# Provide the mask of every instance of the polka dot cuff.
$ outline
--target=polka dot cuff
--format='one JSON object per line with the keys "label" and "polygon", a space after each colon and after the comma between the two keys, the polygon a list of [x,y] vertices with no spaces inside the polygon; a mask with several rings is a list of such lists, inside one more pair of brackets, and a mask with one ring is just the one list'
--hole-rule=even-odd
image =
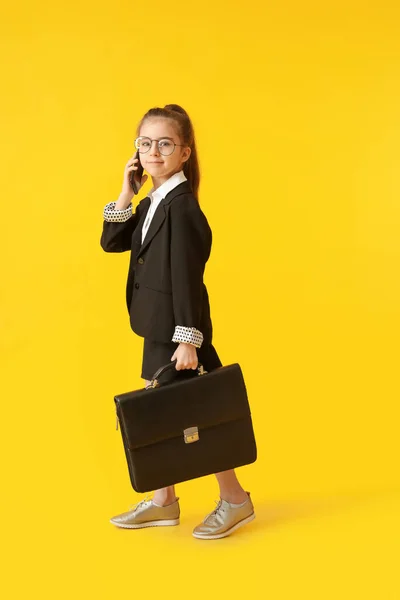
{"label": "polka dot cuff", "polygon": [[193,327],[176,326],[174,334],[172,340],[174,342],[182,342],[189,343],[193,345],[198,348],[200,348],[202,344],[203,340],[203,335],[200,331]]}
{"label": "polka dot cuff", "polygon": [[124,222],[128,220],[132,215],[132,202],[126,209],[120,210],[122,209],[115,209],[116,201],[107,203],[103,210],[103,217],[105,221],[112,222]]}

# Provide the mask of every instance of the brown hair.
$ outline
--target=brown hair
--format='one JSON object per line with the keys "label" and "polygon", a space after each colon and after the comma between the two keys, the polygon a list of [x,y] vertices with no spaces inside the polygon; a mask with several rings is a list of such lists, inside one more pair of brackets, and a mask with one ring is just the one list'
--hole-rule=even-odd
{"label": "brown hair", "polygon": [[167,118],[173,121],[177,131],[183,143],[191,148],[191,153],[189,159],[183,163],[183,171],[190,184],[194,195],[198,202],[198,190],[200,182],[200,173],[193,125],[187,112],[180,106],[176,104],[169,104],[162,107],[153,107],[144,114],[137,127],[137,136],[139,136],[141,128],[146,119],[153,117],[160,117]]}

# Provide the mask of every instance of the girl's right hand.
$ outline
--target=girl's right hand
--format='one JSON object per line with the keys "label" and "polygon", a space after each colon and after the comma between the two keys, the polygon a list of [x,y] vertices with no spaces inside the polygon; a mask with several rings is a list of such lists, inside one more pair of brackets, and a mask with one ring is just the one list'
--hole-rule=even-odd
{"label": "girl's right hand", "polygon": [[[123,184],[121,194],[131,197],[134,195],[134,192],[130,182],[130,173],[137,170],[139,165],[139,158],[135,158],[134,154],[128,161],[125,167],[124,171]],[[138,185],[139,190],[144,185],[148,178],[148,175],[143,175],[140,181],[136,174],[134,178]]]}

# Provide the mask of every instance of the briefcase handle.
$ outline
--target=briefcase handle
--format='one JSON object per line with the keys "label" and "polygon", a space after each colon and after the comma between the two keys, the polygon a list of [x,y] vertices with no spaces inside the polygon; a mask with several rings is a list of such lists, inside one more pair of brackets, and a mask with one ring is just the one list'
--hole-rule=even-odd
{"label": "briefcase handle", "polygon": [[[160,367],[155,373],[152,378],[150,384],[145,389],[151,389],[159,386],[158,380],[161,375],[167,371],[175,367],[177,362],[177,358],[175,360],[167,364]],[[199,361],[196,370],[197,368],[197,375],[203,375],[207,373],[202,364]]]}

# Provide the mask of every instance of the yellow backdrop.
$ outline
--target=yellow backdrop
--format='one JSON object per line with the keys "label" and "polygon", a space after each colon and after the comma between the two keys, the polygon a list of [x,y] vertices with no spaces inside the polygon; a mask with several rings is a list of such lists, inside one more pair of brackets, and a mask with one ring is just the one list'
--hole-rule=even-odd
{"label": "yellow backdrop", "polygon": [[[394,493],[400,486],[398,433],[400,300],[399,267],[400,50],[399,13],[394,2],[255,2],[117,2],[72,1],[66,4],[21,1],[7,6],[1,19],[2,91],[1,97],[2,231],[1,327],[2,397],[2,536],[5,541],[7,598],[110,598],[147,593],[180,598],[264,593],[272,598],[397,598],[391,576],[399,524]],[[130,330],[124,295],[129,254],[105,254],[100,247],[103,205],[119,196],[125,163],[132,153],[136,123],[151,106],[180,103],[191,115],[196,131],[201,170],[200,202],[213,230],[213,246],[205,277],[210,296],[215,345],[224,364],[239,362],[245,376],[258,444],[258,462],[237,471],[244,488],[251,491],[259,518],[235,535],[217,542],[194,541],[190,531],[213,508],[219,492],[213,475],[178,486],[183,518],[180,527],[133,531],[118,530],[107,520],[142,498],[130,486],[120,433],[115,430],[114,394],[140,387],[142,340]]]}

